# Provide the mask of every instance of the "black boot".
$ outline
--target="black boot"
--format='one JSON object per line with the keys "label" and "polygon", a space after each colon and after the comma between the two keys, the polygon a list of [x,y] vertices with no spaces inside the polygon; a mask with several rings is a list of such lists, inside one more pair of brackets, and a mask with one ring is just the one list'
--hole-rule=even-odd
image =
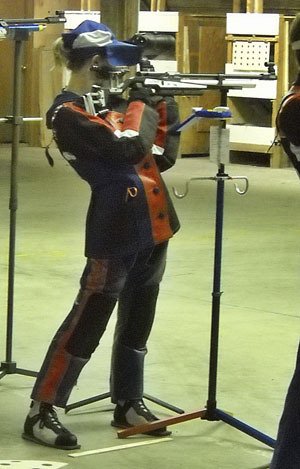
{"label": "black boot", "polygon": [[42,445],[53,447],[59,449],[71,450],[80,448],[80,445],[78,445],[76,436],[63,426],[58,419],[57,414],[51,404],[37,402],[33,400],[30,411],[25,421],[24,427],[24,431],[22,435],[23,438]]}
{"label": "black boot", "polygon": [[[129,400],[122,404],[117,404],[114,413],[114,420],[111,422],[112,426],[123,428],[127,428],[148,423],[159,420],[147,407],[144,403],[142,399],[136,400]],[[145,434],[153,436],[167,436],[171,435],[171,431],[168,431],[166,427],[162,427],[145,433]]]}

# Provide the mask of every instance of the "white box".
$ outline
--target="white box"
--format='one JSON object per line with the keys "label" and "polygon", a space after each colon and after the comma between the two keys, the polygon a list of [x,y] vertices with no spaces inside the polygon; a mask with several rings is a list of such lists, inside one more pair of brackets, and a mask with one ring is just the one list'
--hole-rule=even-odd
{"label": "white box", "polygon": [[271,36],[275,36],[279,34],[279,14],[251,13],[227,13],[226,34],[241,35],[250,35]]}
{"label": "white box", "polygon": [[140,11],[139,15],[138,30],[140,32],[178,32],[179,24],[179,17],[178,12],[164,12]]}
{"label": "white box", "polygon": [[71,10],[69,11],[65,11],[66,23],[64,23],[64,28],[67,29],[73,29],[77,27],[80,23],[86,20],[90,20],[98,22],[102,21],[101,20],[101,15],[100,11],[95,11]]}
{"label": "white box", "polygon": [[[178,12],[163,12],[139,11],[138,30],[140,32],[178,32],[179,26],[179,16]],[[64,25],[64,29],[75,29],[83,20],[91,20],[99,22],[101,21],[101,12],[99,11],[69,10],[71,11],[65,11],[66,22]]]}
{"label": "white box", "polygon": [[228,125],[227,127],[230,131],[230,143],[236,143],[254,145],[265,145],[270,146],[274,140],[275,134],[275,128],[271,127],[262,127],[246,125]]}

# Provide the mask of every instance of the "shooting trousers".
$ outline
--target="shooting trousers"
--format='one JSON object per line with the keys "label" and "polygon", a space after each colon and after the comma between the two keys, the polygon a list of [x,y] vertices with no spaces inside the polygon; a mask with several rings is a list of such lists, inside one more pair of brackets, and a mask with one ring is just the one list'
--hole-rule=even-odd
{"label": "shooting trousers", "polygon": [[113,366],[111,373],[113,382],[114,400],[136,398],[142,397],[143,371],[143,363],[140,358],[146,351],[146,343],[152,327],[159,287],[166,266],[167,241],[154,247],[124,258],[110,260],[104,259],[88,259],[81,280],[80,290],[75,302],[71,311],[57,332],[51,343],[37,379],[31,397],[36,400],[50,403],[57,406],[64,407],[83,367],[89,360],[105,330],[115,304],[119,300],[117,321],[114,340],[114,353],[118,354],[120,349],[128,349],[126,366],[122,366],[124,373],[120,375],[120,358],[112,357]]}

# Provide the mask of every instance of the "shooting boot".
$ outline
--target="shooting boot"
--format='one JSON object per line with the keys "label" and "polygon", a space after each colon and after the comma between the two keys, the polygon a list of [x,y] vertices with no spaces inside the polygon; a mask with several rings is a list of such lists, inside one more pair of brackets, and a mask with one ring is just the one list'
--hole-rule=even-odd
{"label": "shooting boot", "polygon": [[77,438],[59,422],[57,414],[51,404],[41,402],[33,401],[31,405],[30,411],[25,421],[24,427],[24,431],[22,435],[23,438],[39,444],[56,448],[69,450],[81,448],[77,443]]}
{"label": "shooting boot", "polygon": [[[114,411],[114,418],[111,424],[116,427],[123,428],[127,428],[148,423],[159,420],[147,407],[144,403],[142,399],[133,400],[125,401],[125,403],[118,403]],[[145,434],[153,436],[167,436],[171,435],[171,431],[167,430],[166,426],[158,429],[147,432]]]}

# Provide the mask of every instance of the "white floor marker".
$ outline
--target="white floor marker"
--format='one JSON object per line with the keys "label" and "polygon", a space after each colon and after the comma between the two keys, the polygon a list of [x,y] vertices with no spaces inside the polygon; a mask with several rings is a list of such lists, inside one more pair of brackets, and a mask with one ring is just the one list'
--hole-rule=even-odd
{"label": "white floor marker", "polygon": [[43,461],[25,460],[21,460],[15,459],[13,460],[0,460],[0,469],[58,469],[68,465],[65,463],[50,461]]}
{"label": "white floor marker", "polygon": [[74,453],[70,453],[68,456],[75,458],[80,457],[98,454],[109,452],[122,450],[148,445],[161,443],[170,441],[174,440],[171,438],[160,438],[162,439],[158,439],[127,444],[98,449],[81,452]]}

